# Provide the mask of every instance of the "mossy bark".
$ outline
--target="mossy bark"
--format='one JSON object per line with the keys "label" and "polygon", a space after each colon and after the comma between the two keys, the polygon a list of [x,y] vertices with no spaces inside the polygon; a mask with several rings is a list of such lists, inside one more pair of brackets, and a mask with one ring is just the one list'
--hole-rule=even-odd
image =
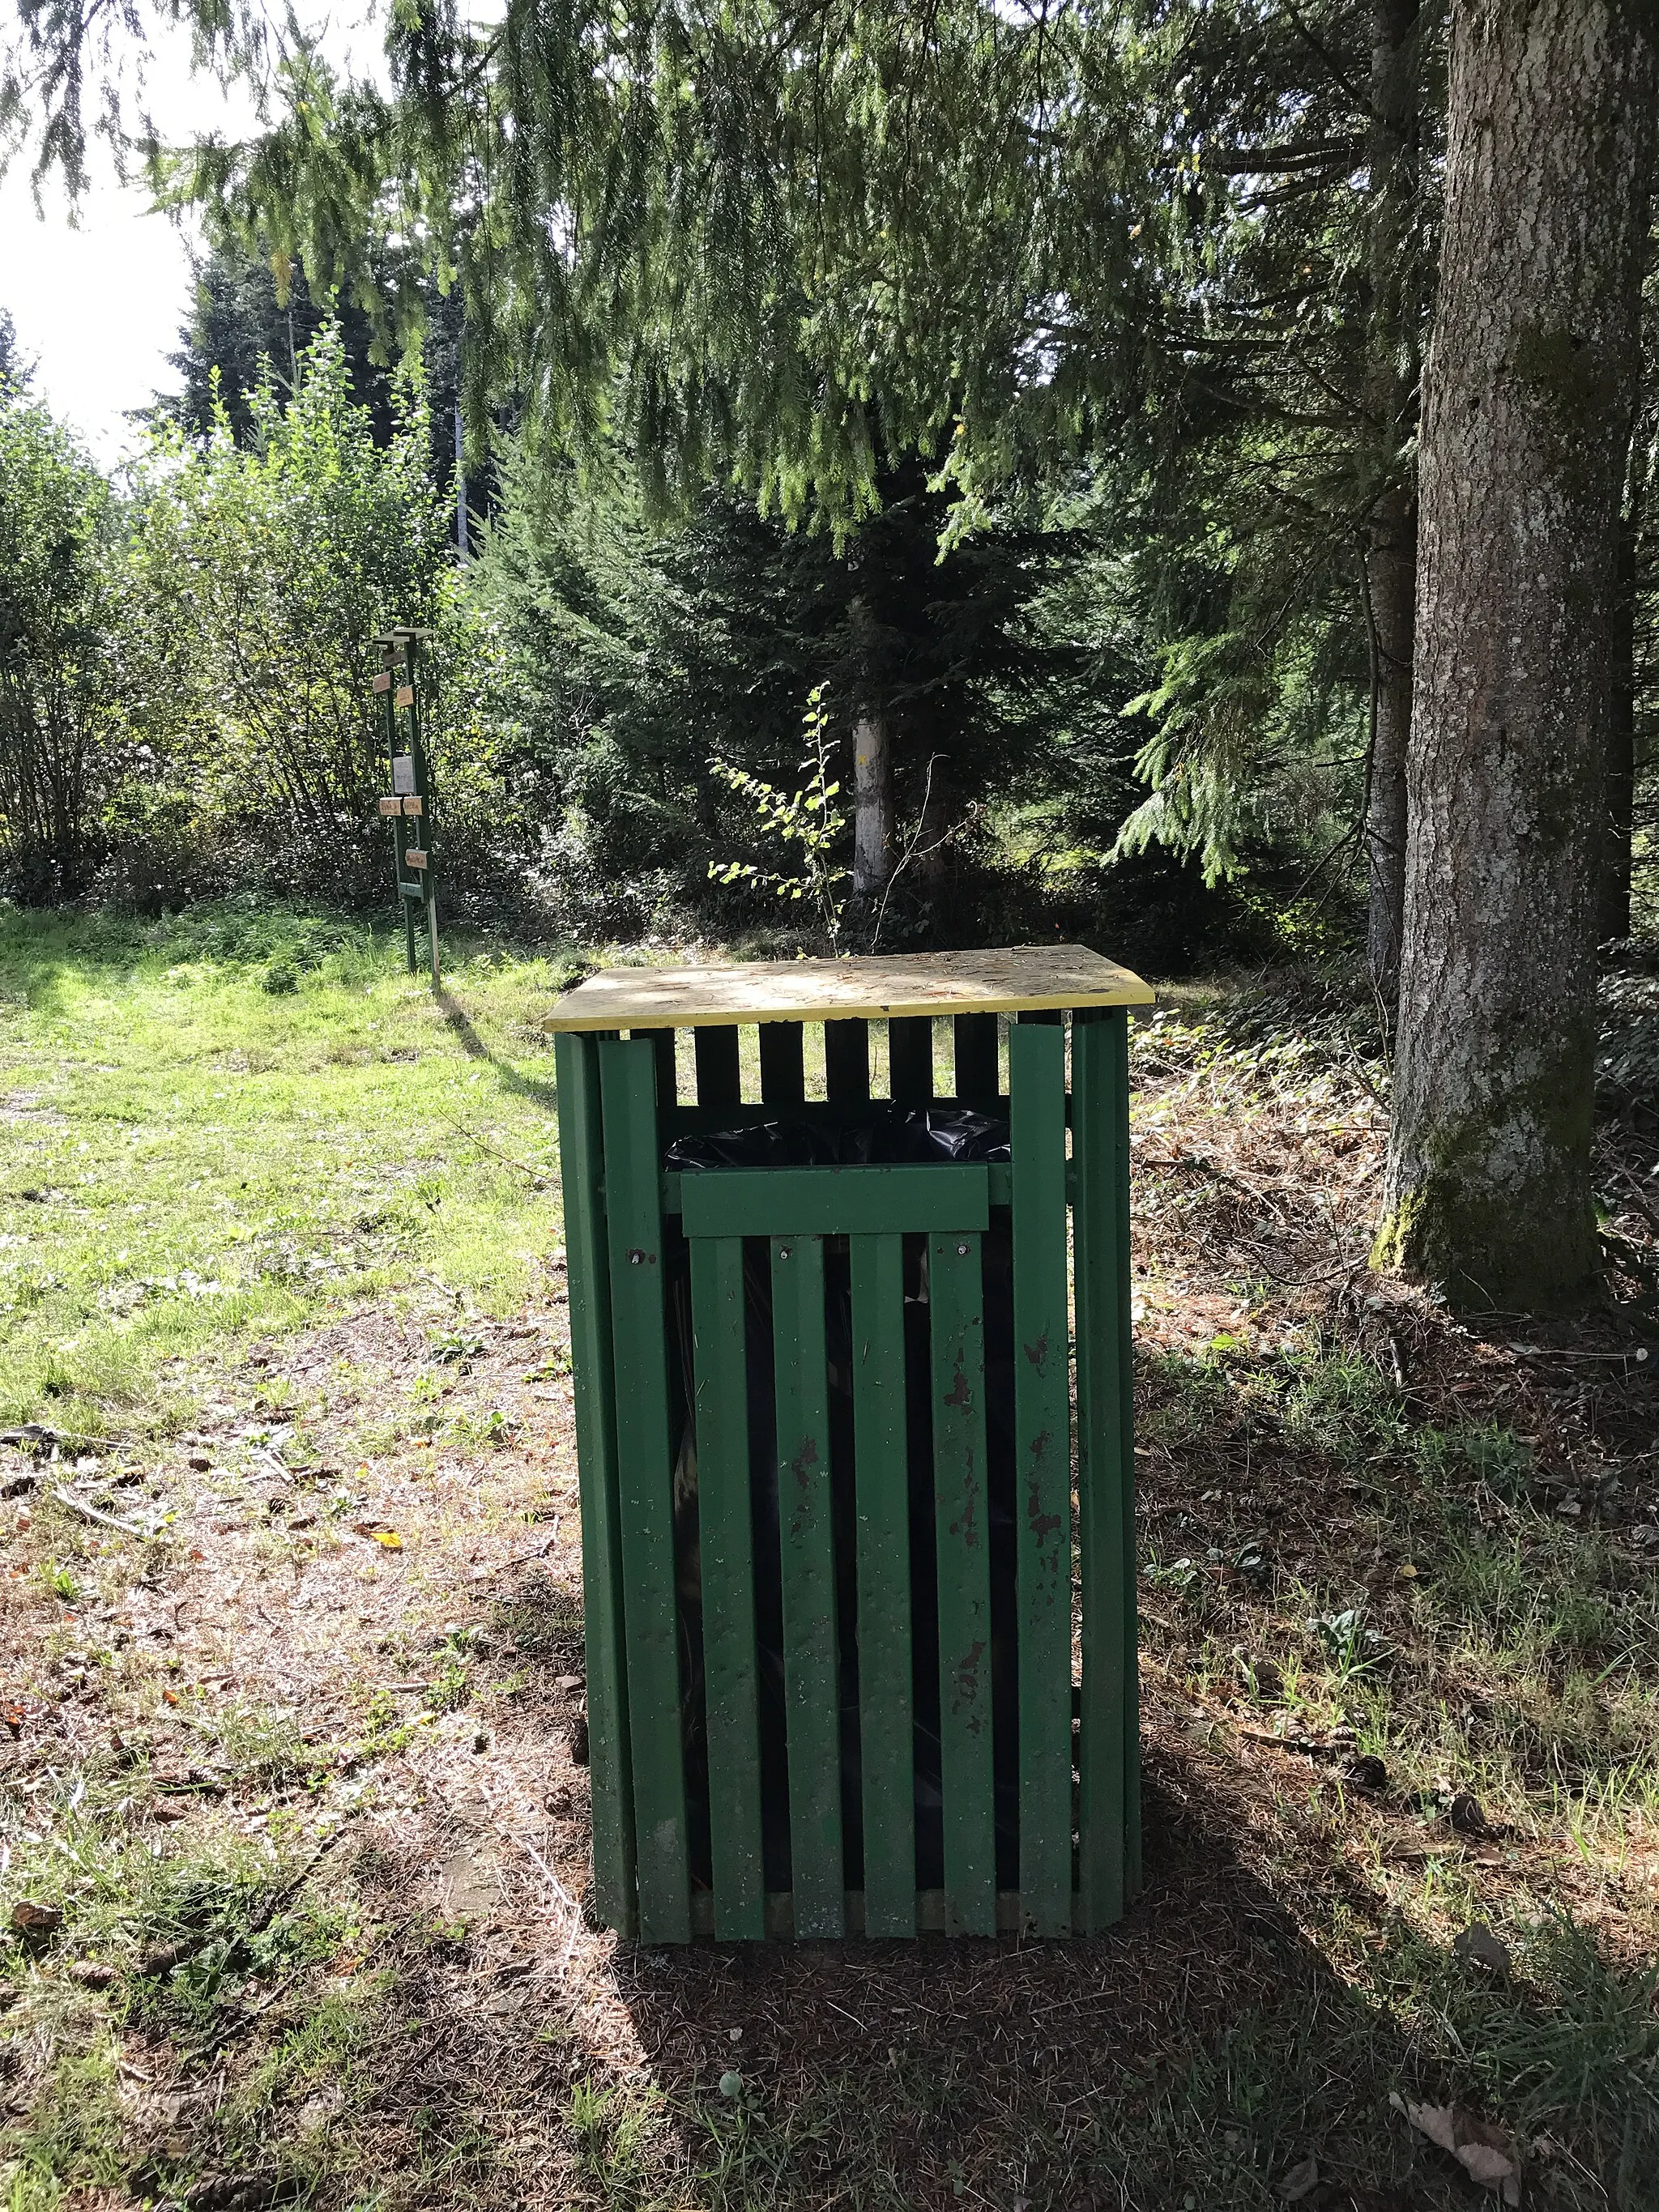
{"label": "mossy bark", "polygon": [[1656,91],[1655,18],[1648,0],[1464,0],[1453,22],[1444,231],[1437,316],[1425,377],[1419,486],[1419,574],[1396,1103],[1377,1262],[1443,1285],[1460,1304],[1517,1310],[1561,1304],[1584,1296],[1598,1272],[1590,1170],[1597,900],[1605,845],[1605,770],[1612,706],[1609,620],[1616,593],[1617,529],[1637,369],[1638,310]]}

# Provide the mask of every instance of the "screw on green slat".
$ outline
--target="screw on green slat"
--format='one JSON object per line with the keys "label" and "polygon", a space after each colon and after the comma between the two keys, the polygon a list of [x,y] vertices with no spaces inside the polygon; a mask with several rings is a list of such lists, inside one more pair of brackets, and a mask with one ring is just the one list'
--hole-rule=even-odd
{"label": "screw on green slat", "polygon": [[693,1030],[697,1098],[700,1106],[737,1106],[741,1099],[738,1030],[733,1026],[701,1026]]}
{"label": "screw on green slat", "polygon": [[945,1879],[948,1923],[957,1932],[994,1935],[996,1910],[992,1667],[984,1392],[983,1293],[980,1237],[946,1231],[929,1238],[928,1256],[939,1623]]}
{"label": "screw on green slat", "polygon": [[793,1915],[796,1937],[839,1937],[844,1931],[839,1698],[823,1253],[821,1237],[774,1238],[771,1247]]}
{"label": "screw on green slat", "polygon": [[1073,1030],[1073,1230],[1076,1281],[1079,1522],[1083,1621],[1080,1745],[1080,1891],[1084,1929],[1093,1932],[1121,1918],[1126,1899],[1129,1698],[1128,1662],[1133,1646],[1133,1551],[1127,1544],[1130,1468],[1126,1462],[1124,1401],[1128,1388],[1118,1194],[1121,1114],[1124,1097],[1115,1066],[1120,1045],[1110,1023],[1078,1018]]}
{"label": "screw on green slat", "polygon": [[1023,1923],[1038,1935],[1066,1936],[1072,1927],[1072,1739],[1071,1735],[1072,1559],[1070,1391],[1066,1232],[1065,1039],[1060,1028],[1021,1024],[1011,1029],[1009,1042],[1012,1170],[1015,1497],[1018,1642],[1019,1884]]}
{"label": "screw on green slat", "polygon": [[556,1038],[556,1064],[582,1534],[586,1680],[592,1803],[592,1849],[596,1905],[601,1918],[619,1934],[632,1936],[636,1927],[632,1793],[623,1625],[623,1595],[608,1263],[600,1188],[603,1170],[598,1039],[564,1032]]}
{"label": "screw on green slat", "polygon": [[926,1104],[933,1097],[933,1024],[931,1018],[904,1018],[888,1021],[890,1098],[896,1103],[911,1106]]}
{"label": "screw on green slat", "polygon": [[955,1016],[953,1024],[955,1097],[961,1101],[977,1103],[994,1102],[1000,1095],[998,1058],[998,1020],[995,1014],[969,1014]]}
{"label": "screw on green slat", "polygon": [[906,1936],[916,1933],[912,1645],[902,1257],[900,1235],[856,1235],[850,1238],[860,1680],[866,1933],[873,1936]]}
{"label": "screw on green slat", "polygon": [[747,1389],[743,1246],[738,1238],[696,1238],[690,1243],[700,1550],[715,1934],[724,1940],[762,1939],[765,1929]]}
{"label": "screw on green slat", "polygon": [[758,1031],[762,1099],[767,1104],[793,1104],[804,1103],[805,1096],[803,1026],[799,1023],[769,1022],[761,1024]]}
{"label": "screw on green slat", "polygon": [[617,1381],[616,1422],[641,1936],[647,1942],[685,1942],[690,1934],[675,1568],[654,1051],[642,1040],[602,1042],[599,1048],[614,1360]]}
{"label": "screw on green slat", "polygon": [[827,1096],[831,1103],[855,1103],[867,1101],[870,1096],[870,1066],[868,1024],[864,1020],[843,1019],[825,1022],[824,1031]]}

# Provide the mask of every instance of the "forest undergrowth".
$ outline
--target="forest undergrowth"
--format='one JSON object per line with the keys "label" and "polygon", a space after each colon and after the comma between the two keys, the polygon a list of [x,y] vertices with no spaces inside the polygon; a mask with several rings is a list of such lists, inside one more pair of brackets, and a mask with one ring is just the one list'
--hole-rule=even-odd
{"label": "forest undergrowth", "polygon": [[546,1007],[572,963],[481,943],[457,947],[441,1001],[356,926],[216,911],[149,927],[0,915],[0,1590],[5,1591],[0,2083],[9,2212],[172,2206],[763,2208],[995,2206],[1011,2212],[1239,2212],[1289,2203],[1334,2212],[1532,2203],[1648,2212],[1659,2203],[1659,1514],[1651,1121],[1626,1097],[1601,1136],[1614,1296],[1575,1323],[1465,1316],[1369,1273],[1389,1081],[1370,1012],[1330,985],[1285,974],[1172,988],[1135,1033],[1133,1145],[1147,1887],[1121,1929],[1093,1940],[637,1950],[594,1929],[584,1906],[588,1816],[576,1498]]}

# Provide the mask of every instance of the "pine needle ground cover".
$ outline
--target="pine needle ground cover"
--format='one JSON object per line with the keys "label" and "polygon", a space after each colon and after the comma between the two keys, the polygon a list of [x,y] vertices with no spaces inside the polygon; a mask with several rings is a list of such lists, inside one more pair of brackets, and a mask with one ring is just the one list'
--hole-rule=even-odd
{"label": "pine needle ground cover", "polygon": [[636,1952],[589,1924],[579,1546],[549,1056],[533,1029],[569,963],[462,947],[441,1002],[401,972],[398,945],[328,918],[217,910],[153,928],[0,915],[0,1567],[4,1646],[0,2106],[9,2207],[262,2206],[947,2207],[1212,2212],[1296,2203],[1346,2212],[1530,2203],[1644,2212],[1659,2203],[1659,1516],[1646,1189],[1652,1146],[1626,1117],[1605,1131],[1604,1179],[1627,1300],[1576,1327],[1462,1322],[1366,1273],[1387,1078],[1363,1013],[1304,984],[1182,989],[1137,1033],[1134,1138],[1149,1887],[1121,1929],[1085,1944],[861,1944]]}

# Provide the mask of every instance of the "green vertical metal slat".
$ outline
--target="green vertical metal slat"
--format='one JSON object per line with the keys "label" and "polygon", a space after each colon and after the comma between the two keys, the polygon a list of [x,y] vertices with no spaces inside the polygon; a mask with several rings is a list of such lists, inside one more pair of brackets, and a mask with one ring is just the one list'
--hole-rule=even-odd
{"label": "green vertical metal slat", "polygon": [[790,1883],[796,1936],[840,1936],[845,1927],[845,1891],[841,1859],[841,1723],[836,1635],[836,1564],[830,1494],[830,1382],[823,1326],[823,1239],[819,1237],[775,1237],[772,1241],[772,1343],[775,1346],[779,1455],[779,1547],[783,1562],[783,1688],[790,1771]]}
{"label": "green vertical metal slat", "polygon": [[690,1244],[704,1665],[715,1934],[723,1940],[760,1939],[765,1935],[757,1668],[746,1382],[743,1244],[739,1237],[695,1238]]}
{"label": "green vertical metal slat", "polygon": [[933,1097],[933,1024],[930,1018],[903,1018],[889,1021],[890,1096],[895,1103],[913,1106],[928,1103]]}
{"label": "green vertical metal slat", "polygon": [[1083,1622],[1080,1741],[1080,1903],[1084,1930],[1093,1932],[1120,1919],[1126,1901],[1128,1739],[1128,1662],[1133,1631],[1129,1550],[1125,1540],[1130,1473],[1124,1452],[1125,1323],[1118,1249],[1118,1092],[1114,1034],[1109,1024],[1079,1017],[1073,1030],[1073,1220],[1077,1322],[1079,1522]]}
{"label": "green vertical metal slat", "polygon": [[635,1933],[635,1860],[609,1280],[601,1189],[603,1165],[599,1044],[597,1037],[562,1032],[556,1039],[555,1052],[582,1537],[585,1635],[592,1808],[592,1852],[596,1905],[605,1923],[625,1936]]}
{"label": "green vertical metal slat", "polygon": [[761,1024],[758,1033],[763,1103],[769,1104],[793,1104],[805,1102],[804,1030],[799,1023],[770,1022]]}
{"label": "green vertical metal slat", "polygon": [[1066,1261],[1065,1041],[1061,1029],[1020,1023],[1009,1036],[1012,1194],[1016,1566],[1018,1638],[1019,1846],[1021,1915],[1026,1929],[1045,1936],[1069,1934],[1072,1923],[1072,1768],[1071,1740],[1072,1561],[1070,1386]]}
{"label": "green vertical metal slat", "polygon": [[838,1019],[824,1023],[824,1036],[827,1096],[832,1103],[856,1103],[867,1102],[870,1097],[870,1064],[868,1023],[861,1019]]}
{"label": "green vertical metal slat", "polygon": [[856,1235],[850,1238],[854,1411],[856,1479],[858,1617],[866,1933],[872,1936],[909,1936],[916,1933],[911,1605],[902,1237],[895,1235]]}
{"label": "green vertical metal slat", "polygon": [[777,1442],[793,1929],[796,1937],[840,1937],[844,1931],[839,1701],[823,1247],[818,1237],[790,1237],[771,1240]]}
{"label": "green vertical metal slat", "polygon": [[736,1106],[741,1102],[739,1045],[738,1031],[734,1026],[699,1026],[693,1031],[697,1100],[700,1106]]}
{"label": "green vertical metal slat", "polygon": [[975,1103],[994,1102],[1000,1095],[997,1015],[994,1014],[963,1014],[954,1018],[955,1096],[958,1100]]}
{"label": "green vertical metal slat", "polygon": [[1129,1012],[1122,1009],[1108,1012],[1099,1023],[1110,1036],[1109,1062],[1114,1167],[1112,1183],[1114,1198],[1120,1468],[1123,1470],[1120,1495],[1123,1569],[1125,1836],[1125,1903],[1133,1902],[1142,1887],[1137,1547],[1133,1416],[1133,1376],[1129,1121]]}
{"label": "green vertical metal slat", "polygon": [[992,1936],[996,1931],[992,1674],[985,1423],[982,1272],[979,1235],[947,1232],[929,1238],[929,1289],[939,1615],[946,1922],[954,1931]]}
{"label": "green vertical metal slat", "polygon": [[614,1356],[617,1381],[616,1419],[641,1936],[647,1942],[685,1942],[690,1934],[680,1698],[654,1050],[644,1039],[599,1045]]}

